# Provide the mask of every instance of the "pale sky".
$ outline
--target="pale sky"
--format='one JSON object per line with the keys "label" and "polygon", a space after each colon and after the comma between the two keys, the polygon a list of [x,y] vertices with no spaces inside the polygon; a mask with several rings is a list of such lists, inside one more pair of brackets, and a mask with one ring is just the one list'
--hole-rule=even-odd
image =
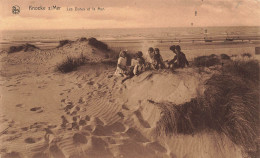
{"label": "pale sky", "polygon": [[[190,23],[193,23],[193,27],[200,26],[260,26],[260,0],[0,0],[0,30],[21,30],[44,29],[79,29],[84,28],[88,29],[101,28],[128,28],[171,27],[192,27]],[[95,8],[100,7],[105,9],[102,11],[67,11],[67,7]],[[19,5],[21,8],[20,14],[12,15],[12,6]],[[61,7],[60,11],[47,10],[47,7],[55,5]],[[29,6],[37,7],[41,6],[46,8],[46,10],[29,10]],[[198,14],[195,16],[195,11]]]}

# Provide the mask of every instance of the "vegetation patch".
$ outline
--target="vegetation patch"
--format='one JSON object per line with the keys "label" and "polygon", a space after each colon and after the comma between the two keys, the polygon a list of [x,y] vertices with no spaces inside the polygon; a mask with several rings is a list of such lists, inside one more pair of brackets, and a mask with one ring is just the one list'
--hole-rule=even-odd
{"label": "vegetation patch", "polygon": [[226,54],[222,54],[220,55],[221,59],[227,60],[231,60],[230,56],[229,56]]}
{"label": "vegetation patch", "polygon": [[93,38],[89,38],[88,41],[89,45],[91,45],[98,49],[105,50],[105,51],[109,51],[108,46],[106,43],[99,41],[95,38],[91,37]]}
{"label": "vegetation patch", "polygon": [[253,56],[249,53],[244,53],[240,55],[243,57],[248,57],[249,58]]}
{"label": "vegetation patch", "polygon": [[205,82],[206,88],[203,96],[199,96],[186,103],[179,105],[173,104],[175,103],[165,102],[157,103],[150,100],[150,102],[159,107],[162,111],[162,115],[157,124],[156,131],[158,135],[164,134],[168,135],[179,134],[194,134],[203,131],[216,131],[219,133],[225,134],[232,142],[240,146],[252,157],[256,157],[259,152],[258,132],[259,132],[259,88],[259,65],[257,61],[252,60],[248,61],[234,61],[222,67],[221,73],[213,75],[210,79]]}
{"label": "vegetation patch", "polygon": [[221,64],[220,60],[217,55],[213,54],[209,56],[201,56],[194,58],[193,65],[197,67],[208,67]]}
{"label": "vegetation patch", "polygon": [[11,46],[9,49],[8,53],[13,53],[22,51],[26,52],[35,50],[36,49],[40,49],[34,45],[26,43],[26,44],[18,46]]}
{"label": "vegetation patch", "polygon": [[58,44],[57,48],[62,47],[68,44],[70,44],[74,41],[68,40],[63,40],[59,41],[59,46]]}
{"label": "vegetation patch", "polygon": [[85,65],[88,60],[82,53],[81,56],[77,58],[71,57],[67,57],[67,59],[61,63],[62,64],[57,65],[57,70],[63,73],[67,73],[75,70],[80,66]]}

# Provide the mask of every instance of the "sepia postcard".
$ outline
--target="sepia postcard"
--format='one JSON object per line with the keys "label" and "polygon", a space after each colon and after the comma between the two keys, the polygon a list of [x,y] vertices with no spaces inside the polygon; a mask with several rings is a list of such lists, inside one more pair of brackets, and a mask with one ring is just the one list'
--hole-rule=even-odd
{"label": "sepia postcard", "polygon": [[0,0],[0,158],[255,158],[260,157],[259,116],[259,107],[260,91],[259,86],[260,38],[260,0]]}

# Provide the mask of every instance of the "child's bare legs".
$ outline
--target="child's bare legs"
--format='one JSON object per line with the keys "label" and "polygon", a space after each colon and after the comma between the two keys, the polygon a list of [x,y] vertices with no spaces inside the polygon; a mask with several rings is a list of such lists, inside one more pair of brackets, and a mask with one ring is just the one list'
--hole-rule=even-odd
{"label": "child's bare legs", "polygon": [[137,75],[138,73],[138,67],[140,66],[136,65],[135,64],[133,71],[134,75]]}

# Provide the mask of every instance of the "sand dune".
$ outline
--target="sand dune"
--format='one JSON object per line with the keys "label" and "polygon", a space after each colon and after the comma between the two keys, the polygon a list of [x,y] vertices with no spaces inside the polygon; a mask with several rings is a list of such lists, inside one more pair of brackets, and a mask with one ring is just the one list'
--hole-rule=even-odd
{"label": "sand dune", "polygon": [[[157,122],[160,117],[160,109],[150,103],[149,100],[158,101],[168,101],[180,104],[187,102],[204,92],[204,81],[213,74],[213,70],[201,73],[191,68],[179,70],[173,73],[168,71],[149,71],[127,80],[123,85],[120,78],[110,76],[114,73],[115,67],[102,63],[106,58],[105,53],[83,42],[78,41],[58,48],[47,50],[37,50],[29,52],[19,52],[1,56],[1,90],[0,119],[1,123],[0,144],[0,157],[51,157],[55,158],[72,157],[84,157],[103,158],[107,157],[144,158],[160,157],[164,158],[195,157],[207,158],[212,157],[243,157],[241,149],[235,145],[226,137],[220,134],[212,132],[190,135],[177,135],[172,137],[160,136],[154,136],[154,130]],[[69,56],[78,56],[82,53],[91,61],[97,64],[87,64],[70,73],[63,74],[55,70],[57,64],[63,61]]]}

